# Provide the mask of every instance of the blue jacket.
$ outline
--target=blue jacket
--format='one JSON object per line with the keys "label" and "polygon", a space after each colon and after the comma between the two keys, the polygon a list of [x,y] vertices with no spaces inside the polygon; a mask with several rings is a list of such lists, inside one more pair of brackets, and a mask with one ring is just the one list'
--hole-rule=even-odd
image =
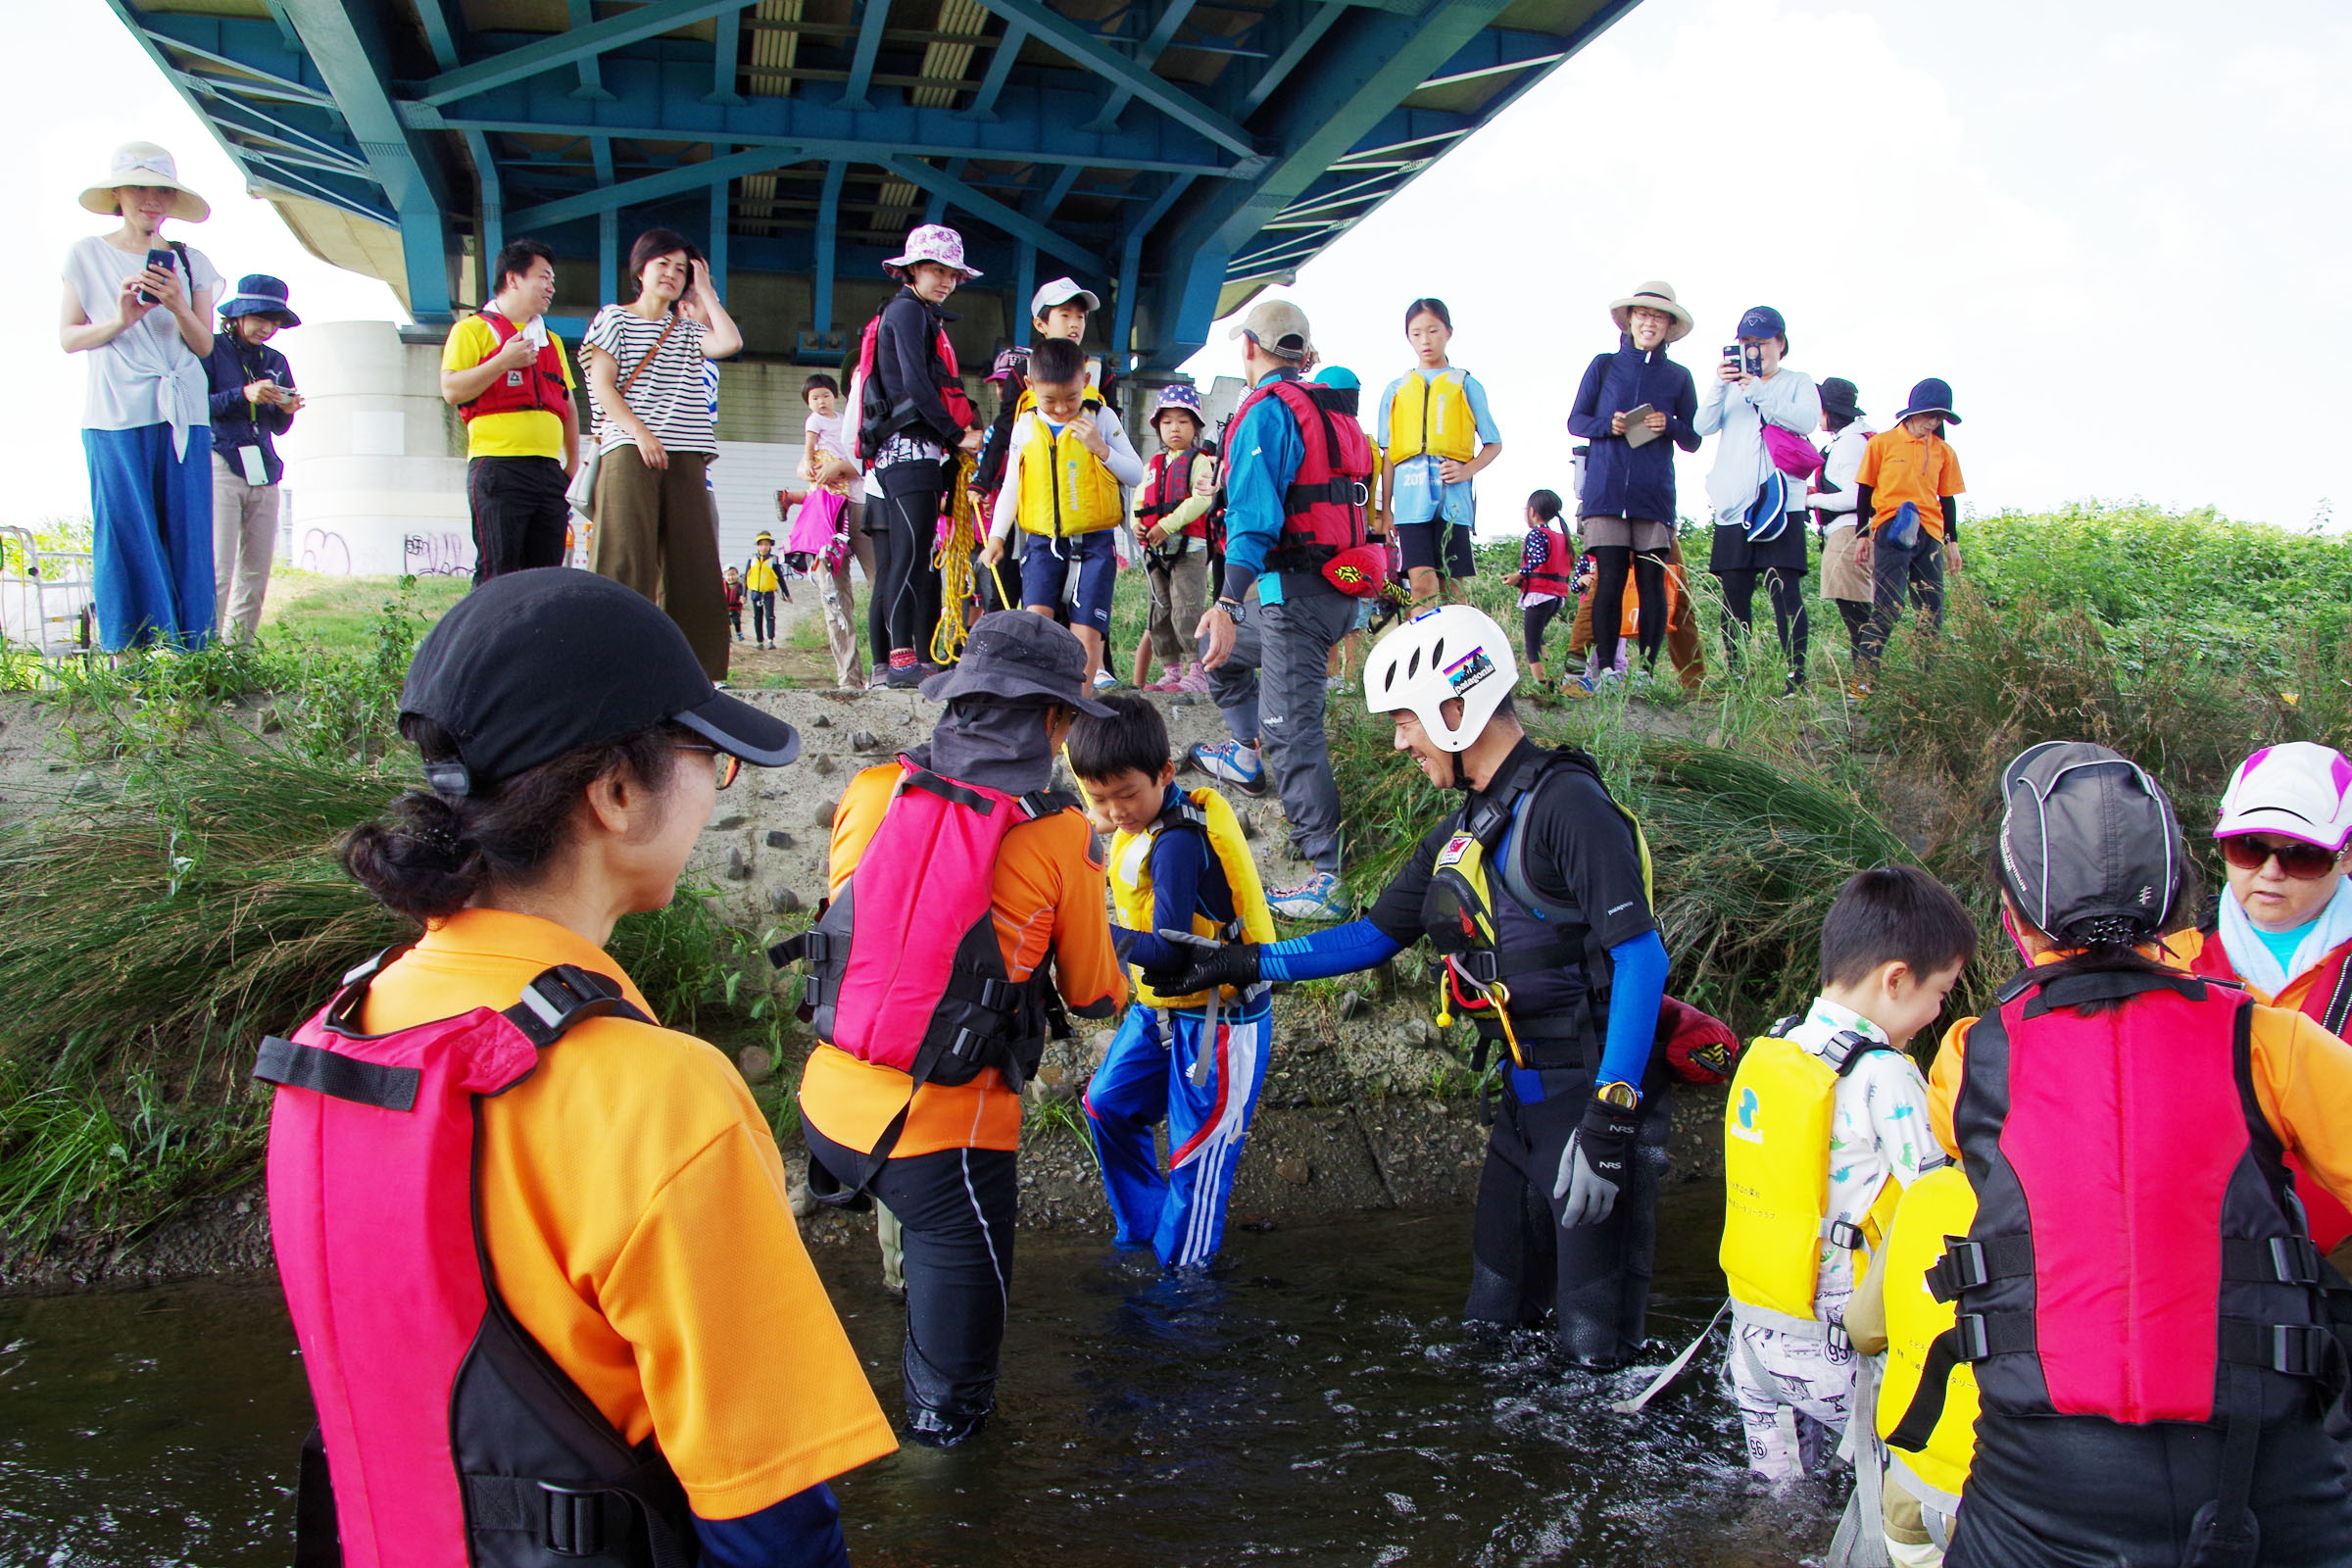
{"label": "blue jacket", "polygon": [[[1692,423],[1698,407],[1690,370],[1670,360],[1663,349],[1643,353],[1635,348],[1630,337],[1622,335],[1618,351],[1594,357],[1584,375],[1566,424],[1571,433],[1590,442],[1579,516],[1617,516],[1674,524],[1677,518],[1672,448],[1696,452],[1701,440]],[[1669,415],[1665,438],[1635,448],[1611,432],[1611,416],[1644,405]]]}
{"label": "blue jacket", "polygon": [[234,467],[238,463],[233,448],[259,444],[269,483],[277,484],[283,477],[283,465],[274,447],[273,436],[290,429],[294,413],[272,405],[255,406],[246,399],[244,387],[266,377],[290,390],[295,385],[286,357],[270,345],[247,345],[228,330],[218,333],[206,362],[214,450]]}
{"label": "blue jacket", "polygon": [[[1319,571],[1265,573],[1265,557],[1278,541],[1285,522],[1284,498],[1306,455],[1297,420],[1278,397],[1266,396],[1251,407],[1246,417],[1235,420],[1227,435],[1225,596],[1240,600],[1253,581],[1259,584],[1261,604],[1283,603],[1285,596],[1314,597],[1338,593]],[[1295,378],[1297,371],[1277,370],[1260,379],[1260,388],[1284,376]]]}

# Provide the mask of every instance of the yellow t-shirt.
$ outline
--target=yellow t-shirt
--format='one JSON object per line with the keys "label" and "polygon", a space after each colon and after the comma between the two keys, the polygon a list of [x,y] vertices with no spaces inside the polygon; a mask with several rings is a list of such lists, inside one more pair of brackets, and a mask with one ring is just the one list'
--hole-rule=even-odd
{"label": "yellow t-shirt", "polygon": [[[479,1102],[478,1208],[493,1274],[513,1314],[632,1446],[653,1434],[701,1518],[741,1518],[897,1448],[896,1441],[805,1250],[789,1207],[785,1176],[771,1131],[735,1069],[714,1047],[688,1035],[614,1016],[576,1024],[511,1092]],[[487,1006],[511,1006],[530,978],[560,962],[612,977],[640,1008],[646,1000],[612,957],[572,931],[530,915],[470,908],[430,931],[372,982],[361,1023],[369,1034],[395,1030]]]}
{"label": "yellow t-shirt", "polygon": [[[564,421],[558,415],[541,409],[481,415],[467,422],[468,457],[543,457],[564,460]],[[446,371],[472,369],[497,353],[499,344],[492,328],[477,315],[459,321],[446,339],[441,368]],[[550,331],[550,340],[558,349],[564,386],[577,392],[568,356],[562,353],[562,339]]]}

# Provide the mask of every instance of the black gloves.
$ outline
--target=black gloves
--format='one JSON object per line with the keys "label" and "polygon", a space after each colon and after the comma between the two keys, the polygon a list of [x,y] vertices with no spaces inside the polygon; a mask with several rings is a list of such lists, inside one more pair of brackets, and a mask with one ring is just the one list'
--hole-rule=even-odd
{"label": "black gloves", "polygon": [[1186,996],[1226,985],[1245,989],[1258,984],[1260,945],[1252,943],[1223,945],[1213,950],[1201,950],[1189,967],[1178,969],[1144,969],[1143,981],[1153,991],[1163,996]]}
{"label": "black gloves", "polygon": [[1596,1097],[1589,1102],[1578,1130],[1564,1150],[1552,1196],[1563,1200],[1562,1225],[1573,1226],[1598,1223],[1607,1219],[1625,1183],[1629,1159],[1639,1125],[1639,1108],[1618,1106]]}

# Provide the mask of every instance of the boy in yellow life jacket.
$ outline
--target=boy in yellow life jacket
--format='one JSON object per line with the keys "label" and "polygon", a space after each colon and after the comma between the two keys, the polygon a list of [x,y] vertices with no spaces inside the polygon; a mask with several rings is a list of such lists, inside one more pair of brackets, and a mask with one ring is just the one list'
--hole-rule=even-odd
{"label": "boy in yellow life jacket", "polygon": [[[1139,981],[1131,1006],[1088,1088],[1085,1106],[1120,1245],[1152,1247],[1165,1268],[1204,1265],[1219,1247],[1230,1189],[1270,1054],[1271,1008],[1267,986],[1222,987],[1188,996],[1159,996]],[[1235,814],[1215,789],[1178,790],[1165,723],[1148,698],[1118,693],[1103,700],[1113,716],[1077,718],[1068,741],[1068,764],[1114,831],[1108,860],[1120,956],[1140,970],[1187,967],[1186,940],[1207,947],[1227,940],[1271,941],[1275,935],[1262,885]],[[1169,1168],[1163,1175],[1154,1156],[1152,1126],[1164,1117],[1168,1125]]]}
{"label": "boy in yellow life jacket", "polygon": [[777,634],[777,603],[782,587],[782,565],[774,551],[773,534],[763,529],[756,536],[754,554],[741,568],[743,589],[752,604],[755,646],[763,649],[773,649]]}
{"label": "boy in yellow life jacket", "polygon": [[1070,625],[1088,652],[1090,686],[1105,685],[1102,655],[1109,627],[1116,564],[1114,530],[1126,515],[1125,488],[1140,484],[1145,470],[1116,415],[1088,392],[1081,350],[1067,338],[1046,338],[1033,349],[1027,369],[1034,408],[1016,416],[1008,433],[1005,466],[982,564],[991,568],[1004,558],[1016,521],[1025,539],[1020,574],[1023,608]]}
{"label": "boy in yellow life jacket", "polygon": [[1822,993],[1802,1017],[1784,1020],[1743,1054],[1726,1105],[1727,1209],[1721,1254],[1732,1297],[1731,1375],[1752,1470],[1776,1483],[1819,1471],[1847,1421],[1855,1388],[1856,1362],[1843,1327],[1844,1310],[1900,1192],[1945,1159],[1928,1124],[1927,1083],[1903,1048],[1915,1033],[1933,1023],[1976,945],[1975,924],[1949,889],[1920,870],[1893,865],[1858,874],[1844,885],[1825,918],[1821,947]]}

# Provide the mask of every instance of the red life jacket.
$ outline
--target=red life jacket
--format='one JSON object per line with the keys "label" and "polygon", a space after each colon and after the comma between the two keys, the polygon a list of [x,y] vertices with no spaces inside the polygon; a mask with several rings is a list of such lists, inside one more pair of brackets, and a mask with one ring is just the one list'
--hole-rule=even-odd
{"label": "red life jacket", "polygon": [[[1204,455],[1197,445],[1182,454],[1183,462],[1170,464],[1170,453],[1164,450],[1154,454],[1150,461],[1137,514],[1139,521],[1147,526],[1152,525],[1192,498],[1192,470],[1198,459]],[[1206,512],[1185,525],[1177,537],[1205,540],[1208,533],[1208,515]]]}
{"label": "red life jacket", "polygon": [[357,1025],[368,983],[387,954],[352,972],[334,1000],[288,1040],[265,1039],[253,1076],[277,1086],[270,1116],[267,1186],[274,1253],[318,1418],[300,1472],[296,1561],[356,1568],[460,1568],[492,1562],[523,1568],[673,1564],[692,1560],[692,1520],[683,1493],[652,1439],[633,1448],[507,1309],[492,1275],[474,1210],[476,1102],[517,1085],[574,1022],[611,1013],[644,1019],[612,980],[564,964],[544,972],[503,1012],[486,1007],[378,1037],[362,1036]]}
{"label": "red life jacket", "polygon": [[[564,356],[551,334],[530,369],[509,370],[471,401],[459,406],[460,415],[468,421],[487,414],[544,411],[563,417],[572,410],[571,397],[564,381]],[[487,306],[477,314],[494,334],[499,350],[522,328]]]}
{"label": "red life jacket", "polygon": [[1570,547],[1564,529],[1551,521],[1542,525],[1545,543],[1545,557],[1542,564],[1523,577],[1524,591],[1550,594],[1563,599],[1573,598],[1574,553]]}
{"label": "red life jacket", "polygon": [[[925,1083],[966,1084],[987,1067],[999,1068],[1016,1095],[1036,1068],[1059,1004],[1042,971],[1016,983],[1008,977],[994,921],[995,871],[1000,846],[1014,828],[1078,807],[1066,792],[1043,791],[1021,797],[942,777],[901,757],[904,771],[881,820],[839,896],[827,902],[811,929],[769,950],[775,966],[808,960],[799,1014],[824,1042],[858,1058],[909,1074],[911,1092]],[[904,1127],[904,1108],[873,1147],[865,1175],[853,1189],[820,1197],[846,1202],[873,1179]]]}
{"label": "red life jacket", "polygon": [[[2341,1038],[2352,1015],[2352,943],[2346,943],[2323,957],[2299,1001],[2299,1010]],[[2331,1252],[2352,1236],[2352,1210],[2311,1176],[2299,1155],[2289,1152],[2285,1157],[2309,1223],[2310,1234],[2322,1252]],[[2192,959],[2194,972],[2233,983],[2240,982],[2218,931],[2205,933],[2202,947]]]}
{"label": "red life jacket", "polygon": [[[858,414],[855,427],[845,426],[845,434],[851,438],[852,455],[869,467],[892,435],[922,423],[911,397],[890,403],[874,371],[878,333],[884,312],[878,312],[864,327],[845,406]],[[977,424],[971,402],[960,380],[957,361],[944,323],[932,317],[935,334],[931,367],[940,397],[951,419],[966,430]]]}
{"label": "red life jacket", "polygon": [[[2128,1424],[2226,1421],[2241,1403],[2228,1393],[2233,1374],[2261,1369],[2306,1379],[2322,1376],[2335,1353],[2319,1295],[2320,1259],[2294,1209],[2277,1137],[2252,1093],[2249,1002],[2242,992],[2184,974],[2100,973],[2047,977],[2034,969],[2002,988],[1996,1009],[1972,1025],[1953,1125],[1980,1207],[1966,1241],[1953,1243],[1927,1278],[1938,1299],[1959,1301],[1956,1324],[1932,1347],[1920,1393],[1889,1444],[1918,1450],[1934,1428],[1951,1365],[1974,1362],[1984,1410],[2006,1416],[2093,1415]],[[2120,1005],[2082,1017],[2082,1003],[2117,997]]]}
{"label": "red life jacket", "polygon": [[1283,377],[1252,390],[1233,416],[1235,430],[1255,405],[1271,396],[1287,410],[1300,433],[1304,456],[1283,498],[1284,527],[1265,557],[1266,569],[1293,573],[1316,571],[1340,554],[1366,542],[1365,513],[1373,467],[1370,442],[1356,416],[1342,410],[1337,418],[1325,393],[1337,399],[1343,390],[1304,383],[1287,371]]}

